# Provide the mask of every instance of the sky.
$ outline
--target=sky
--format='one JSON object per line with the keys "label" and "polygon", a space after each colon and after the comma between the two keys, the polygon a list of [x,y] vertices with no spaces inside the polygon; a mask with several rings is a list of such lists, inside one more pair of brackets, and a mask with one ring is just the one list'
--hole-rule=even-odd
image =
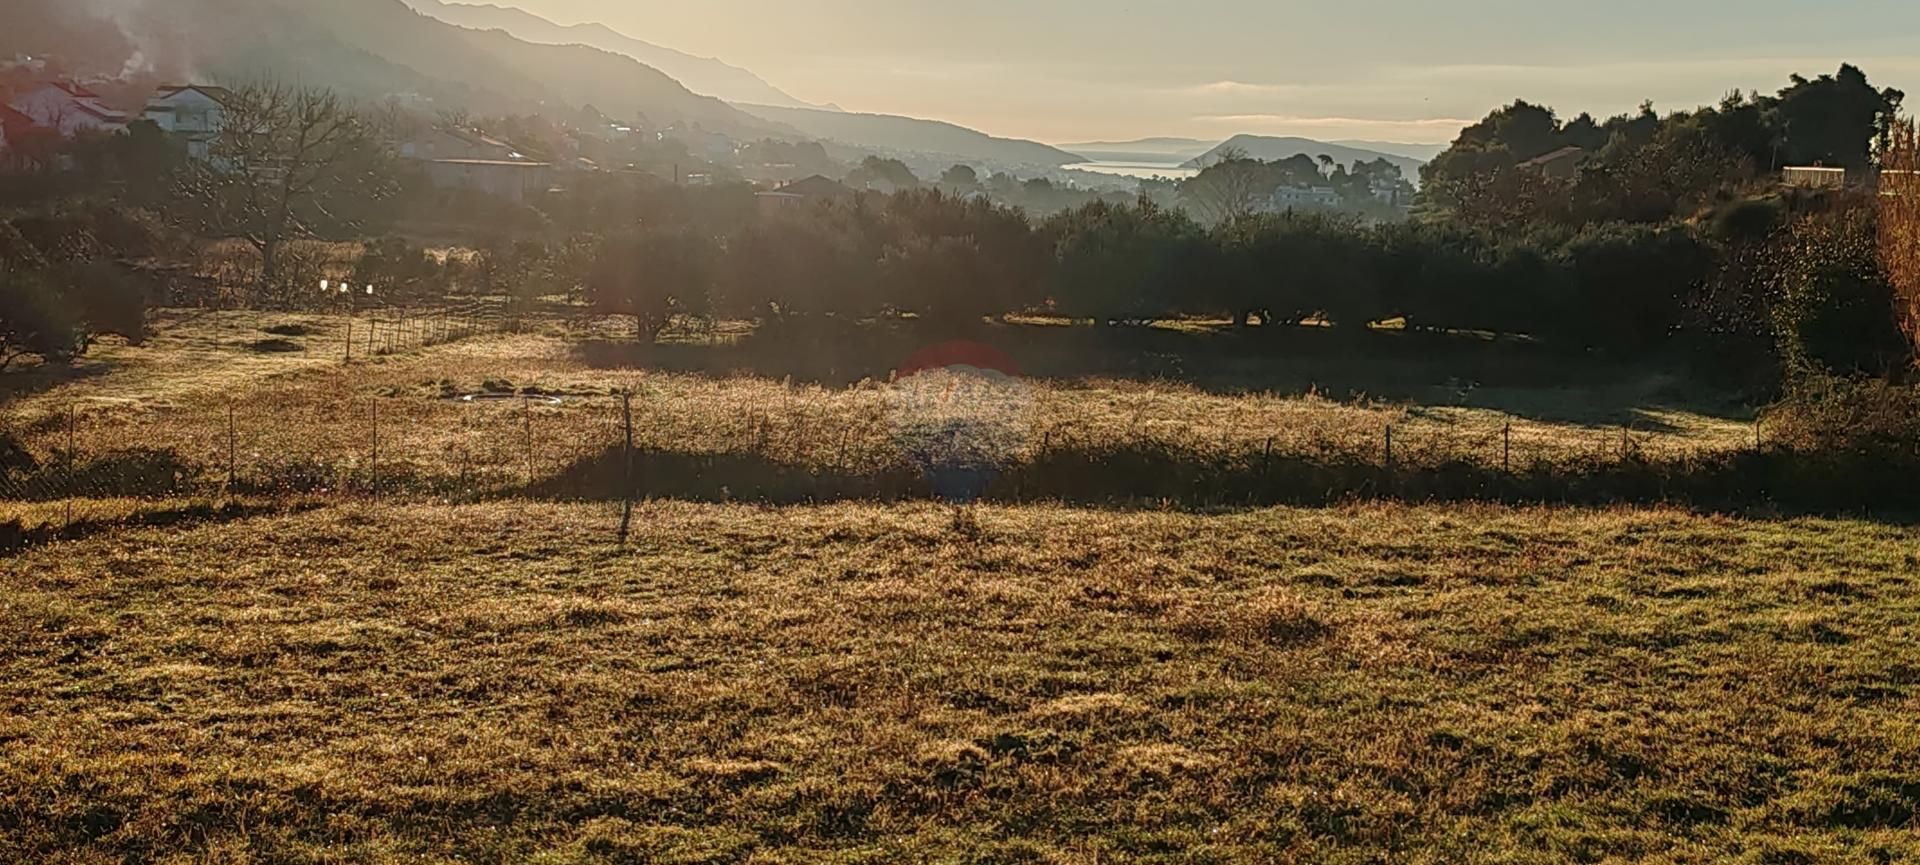
{"label": "sky", "polygon": [[599,21],[643,40],[746,67],[801,100],[858,110],[947,120],[999,135],[1061,143],[1171,136],[1218,140],[1240,133],[1407,142],[1444,142],[1491,109],[1519,98],[1552,105],[1565,116],[1621,114],[1650,99],[1663,110],[1715,102],[1732,89],[1777,91],[1790,73],[1829,74],[1845,60],[1862,66],[1876,85],[1911,90],[1920,106],[1920,0],[1604,0],[1347,0],[1311,3],[1294,0],[969,0],[494,0],[566,23]]}

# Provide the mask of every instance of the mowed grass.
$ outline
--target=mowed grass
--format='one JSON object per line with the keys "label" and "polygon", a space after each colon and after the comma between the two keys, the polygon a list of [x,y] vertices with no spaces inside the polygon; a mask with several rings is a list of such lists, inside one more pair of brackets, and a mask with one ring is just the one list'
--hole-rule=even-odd
{"label": "mowed grass", "polygon": [[615,509],[516,502],[458,507],[346,505],[318,512],[96,535],[0,559],[0,862],[102,862],[1637,862],[1870,863],[1920,859],[1920,538],[1907,526],[1832,520],[1757,521],[1665,511],[1373,506],[1210,515],[1033,507],[642,505],[630,545],[614,543]]}
{"label": "mowed grass", "polygon": [[[749,456],[773,465],[856,476],[891,471],[912,460],[900,433],[916,421],[885,375],[842,386],[743,373],[669,373],[606,362],[554,322],[537,333],[490,336],[344,363],[345,318],[310,315],[164,312],[147,346],[102,346],[69,378],[45,370],[12,377],[0,424],[44,466],[63,466],[69,441],[81,463],[136,448],[169,453],[213,482],[224,482],[231,460],[240,480],[267,487],[332,488],[367,485],[378,471],[389,489],[497,491],[540,487],[602,456],[624,439],[618,392],[633,391],[636,445],[667,454]],[[1145,450],[1176,461],[1297,459],[1312,462],[1385,463],[1387,428],[1393,428],[1395,464],[1415,468],[1457,461],[1484,467],[1619,463],[1627,457],[1659,461],[1753,448],[1755,431],[1747,420],[1680,408],[1660,380],[1562,388],[1426,389],[1421,399],[1374,400],[1259,387],[1262,373],[1252,370],[1248,390],[1209,389],[1171,379],[1062,376],[1026,379],[993,422],[1011,431],[1010,461],[1038,460],[1048,453]],[[1264,360],[1275,383],[1290,379],[1286,359]],[[80,491],[99,498],[127,494],[104,482]],[[269,332],[291,323],[305,334],[283,338]]]}

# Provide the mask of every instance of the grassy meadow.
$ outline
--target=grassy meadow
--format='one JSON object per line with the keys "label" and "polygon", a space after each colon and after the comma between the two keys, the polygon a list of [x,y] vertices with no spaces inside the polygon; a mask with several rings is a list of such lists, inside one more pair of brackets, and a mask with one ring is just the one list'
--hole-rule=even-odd
{"label": "grassy meadow", "polygon": [[[917,347],[904,335],[858,352],[825,340],[776,352],[741,333],[685,334],[641,348],[608,323],[559,323],[347,358],[342,316],[164,311],[143,345],[102,344],[72,370],[26,369],[0,379],[9,478],[59,478],[71,458],[79,499],[28,485],[0,497],[0,861],[44,863],[1266,863],[1888,863],[1920,859],[1920,533],[1885,517],[1721,516],[1692,509],[1344,501],[1321,507],[1255,507],[1182,488],[1322,465],[1370,479],[1386,469],[1384,430],[1394,428],[1396,466],[1588,470],[1709,459],[1752,449],[1753,415],[1646,376],[1535,381],[1492,345],[1456,357],[1472,386],[1343,347],[1228,362],[1188,351],[1200,340],[1238,338],[1193,322],[1131,336],[1163,347],[1149,366],[1102,364],[1096,334],[1030,322],[1007,350],[1030,377],[992,399],[1017,494],[964,508],[927,502],[912,411],[887,373]],[[643,500],[619,537],[619,392],[632,392]],[[1094,488],[1110,477],[1165,481],[1168,496],[1050,497],[1045,482]]]}
{"label": "grassy meadow", "polygon": [[0,561],[0,858],[18,862],[1610,862],[1889,863],[1920,858],[1920,680],[1912,650],[1920,625],[1920,539],[1909,526],[1830,520],[1757,521],[1656,510],[1379,505],[1198,514],[1035,507],[642,505],[629,545],[612,541],[613,507],[506,502],[467,506],[361,504],[115,532],[33,549]]}
{"label": "grassy meadow", "polygon": [[[534,491],[563,497],[592,491],[583,480],[624,438],[618,391],[633,391],[636,446],[669,462],[735,458],[737,473],[860,478],[910,476],[890,374],[918,344],[903,338],[852,355],[825,341],[813,349],[776,346],[803,374],[767,370],[766,351],[728,345],[728,333],[642,349],[613,335],[606,321],[584,329],[551,321],[523,333],[486,335],[412,350],[368,353],[368,320],[326,316],[195,311],[164,313],[144,346],[103,345],[73,372],[16,374],[0,422],[51,479],[64,469],[70,443],[78,463],[101,462],[77,487],[82,495],[171,494],[224,483],[230,464],[246,488],[306,492],[370,487],[442,495]],[[1372,468],[1386,464],[1386,430],[1393,428],[1395,465],[1414,468],[1453,464],[1516,471],[1683,459],[1752,449],[1756,433],[1750,409],[1693,402],[1679,382],[1647,376],[1551,385],[1523,380],[1468,386],[1409,373],[1428,362],[1358,361],[1347,351],[1212,364],[1193,347],[1224,336],[1175,327],[1149,334],[1168,350],[1159,369],[1104,368],[1074,329],[1025,326],[996,337],[1030,373],[1002,424],[1015,434],[1005,459],[1016,464],[1122,458],[1207,464],[1226,474],[1284,461]],[[139,471],[113,456],[137,450],[162,462],[161,475],[197,478],[190,489],[126,489],[114,473]],[[1477,375],[1508,366],[1494,355],[1467,361]],[[1373,395],[1354,381],[1370,374],[1389,393]],[[723,498],[718,480],[707,489],[664,489]],[[705,462],[679,472],[725,473]],[[912,488],[911,476],[888,487]]]}

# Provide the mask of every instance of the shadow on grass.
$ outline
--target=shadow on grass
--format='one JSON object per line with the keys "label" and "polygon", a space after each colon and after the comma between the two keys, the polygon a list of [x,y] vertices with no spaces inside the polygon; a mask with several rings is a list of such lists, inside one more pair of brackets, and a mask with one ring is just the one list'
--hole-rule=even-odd
{"label": "shadow on grass", "polygon": [[[636,498],[791,504],[837,501],[959,500],[1004,503],[1053,502],[1086,507],[1210,509],[1280,505],[1317,506],[1360,500],[1390,500],[1417,503],[1479,503],[1588,505],[1659,504],[1714,511],[1865,515],[1888,514],[1901,521],[1920,508],[1920,490],[1906,481],[1918,467],[1899,468],[1872,454],[1804,454],[1781,450],[1742,452],[1670,460],[1580,460],[1503,470],[1459,460],[1392,468],[1346,456],[1323,459],[1241,453],[1208,453],[1144,444],[1105,448],[1058,447],[1016,464],[996,467],[952,466],[933,472],[903,463],[869,471],[827,471],[777,462],[756,454],[690,454],[650,451],[634,453],[632,491]],[[618,448],[574,463],[564,473],[527,491],[545,498],[616,501],[626,496],[626,457]]]}
{"label": "shadow on grass", "polygon": [[116,369],[115,364],[83,360],[72,365],[55,364],[42,364],[0,372],[0,408],[15,401],[45,392],[64,385],[103,377]]}
{"label": "shadow on grass", "polygon": [[[956,338],[991,344],[1013,359],[1021,375],[1069,384],[1098,378],[1181,383],[1218,396],[1269,393],[1284,396],[1317,394],[1343,400],[1370,398],[1432,406],[1495,410],[1529,420],[1599,429],[1629,426],[1646,431],[1672,430],[1657,414],[1675,409],[1722,419],[1750,419],[1752,410],[1692,385],[1681,375],[1519,340],[1426,331],[1344,331],[1317,327],[1111,326],[994,323],[963,333],[933,331],[908,320],[758,330],[729,340],[650,343],[603,339],[578,342],[573,350],[578,360],[595,369],[649,369],[706,375],[748,375],[836,387],[887,379],[921,348]],[[1685,368],[1685,361],[1668,358],[1662,368]]]}
{"label": "shadow on grass", "polygon": [[65,525],[50,524],[26,528],[19,522],[0,522],[0,556],[15,553],[27,548],[54,542],[78,540],[100,534],[131,528],[154,528],[188,526],[197,524],[234,522],[262,516],[313,511],[325,506],[318,502],[282,503],[250,503],[228,502],[223,504],[199,503],[160,508],[109,519],[81,519]]}

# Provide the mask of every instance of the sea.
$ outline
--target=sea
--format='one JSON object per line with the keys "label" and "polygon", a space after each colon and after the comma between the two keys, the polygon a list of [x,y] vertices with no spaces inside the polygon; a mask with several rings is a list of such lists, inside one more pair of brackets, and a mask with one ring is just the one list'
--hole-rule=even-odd
{"label": "sea", "polygon": [[1138,179],[1163,178],[1181,180],[1193,177],[1199,173],[1193,169],[1182,167],[1181,162],[1099,161],[1066,165],[1062,169],[1072,171],[1084,171]]}

